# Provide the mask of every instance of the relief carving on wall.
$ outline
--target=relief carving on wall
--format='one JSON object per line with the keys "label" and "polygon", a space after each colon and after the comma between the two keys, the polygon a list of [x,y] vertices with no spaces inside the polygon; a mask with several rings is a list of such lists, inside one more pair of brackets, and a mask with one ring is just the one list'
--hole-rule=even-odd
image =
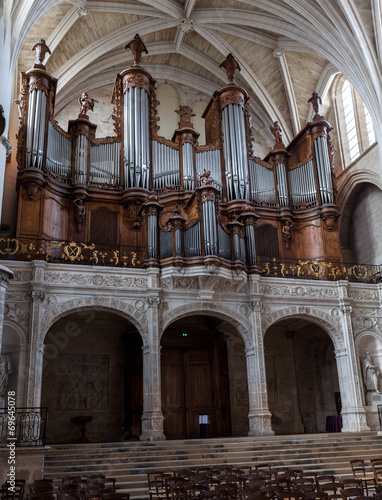
{"label": "relief carving on wall", "polygon": [[58,359],[57,386],[57,409],[62,410],[77,411],[107,410],[109,405],[109,356],[98,354],[63,354]]}

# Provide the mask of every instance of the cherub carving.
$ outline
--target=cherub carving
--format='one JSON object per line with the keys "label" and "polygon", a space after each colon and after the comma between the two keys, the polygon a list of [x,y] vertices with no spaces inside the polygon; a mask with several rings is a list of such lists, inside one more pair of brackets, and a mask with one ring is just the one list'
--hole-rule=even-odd
{"label": "cherub carving", "polygon": [[84,92],[80,98],[79,97],[78,101],[80,105],[80,114],[85,115],[87,115],[88,110],[93,111],[94,107],[94,103],[99,102],[94,99],[90,98],[86,92]]}
{"label": "cherub carving", "polygon": [[283,226],[282,229],[283,236],[286,249],[289,250],[291,246],[292,241],[291,240],[291,230],[294,224],[293,223],[293,222],[286,220],[288,221],[285,221]]}
{"label": "cherub carving", "polygon": [[203,175],[202,173],[200,177],[201,179],[201,185],[204,186],[212,185],[213,184],[213,180],[211,176],[211,171],[204,169]]}

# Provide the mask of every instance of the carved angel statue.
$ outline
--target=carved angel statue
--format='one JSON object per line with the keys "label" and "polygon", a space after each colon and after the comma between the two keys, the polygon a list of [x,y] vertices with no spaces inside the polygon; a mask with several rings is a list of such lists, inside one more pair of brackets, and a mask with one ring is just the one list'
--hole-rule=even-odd
{"label": "carved angel statue", "polygon": [[125,49],[129,48],[130,49],[133,60],[133,65],[138,67],[141,61],[142,52],[144,52],[148,55],[148,52],[145,45],[138,34],[136,34],[133,40],[130,41],[125,47]]}
{"label": "carved angel statue", "polygon": [[38,64],[44,65],[43,64],[43,62],[47,53],[50,54],[52,53],[46,44],[44,39],[40,39],[33,47],[34,48],[31,49],[36,51],[36,57]]}
{"label": "carved angel statue", "polygon": [[98,102],[97,100],[90,98],[86,92],[85,91],[79,99],[78,99],[80,106],[80,114],[85,115],[86,115],[89,110],[93,112],[94,107],[94,103]]}
{"label": "carved angel statue", "polygon": [[84,223],[86,214],[86,209],[84,205],[83,204],[83,200],[79,198],[72,201],[75,207],[74,215],[74,219],[77,227],[75,231],[80,232],[82,228],[82,224]]}
{"label": "carved angel statue", "polygon": [[275,138],[276,145],[277,144],[283,144],[282,133],[281,127],[279,125],[278,121],[275,121],[274,124],[270,126],[270,129]]}
{"label": "carved angel statue", "polygon": [[213,180],[211,176],[211,171],[204,169],[203,175],[202,173],[200,177],[201,179],[201,185],[204,186],[212,185],[213,184]]}
{"label": "carved angel statue", "polygon": [[232,53],[230,53],[225,60],[221,63],[219,67],[223,67],[225,70],[227,74],[228,81],[232,84],[235,78],[235,74],[236,70],[241,71],[240,65],[239,64],[235,58]]}

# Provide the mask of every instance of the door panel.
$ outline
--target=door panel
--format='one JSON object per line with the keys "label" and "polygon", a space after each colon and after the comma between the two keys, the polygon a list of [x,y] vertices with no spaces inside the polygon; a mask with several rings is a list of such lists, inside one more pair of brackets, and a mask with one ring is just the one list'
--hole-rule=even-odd
{"label": "door panel", "polygon": [[164,416],[164,432],[167,438],[196,438],[200,437],[199,413],[208,413],[210,422],[209,431],[209,436],[230,436],[230,420],[226,346],[224,340],[214,332],[192,333],[185,338],[179,336],[179,332],[168,332],[162,339],[161,361],[162,367],[162,409]]}

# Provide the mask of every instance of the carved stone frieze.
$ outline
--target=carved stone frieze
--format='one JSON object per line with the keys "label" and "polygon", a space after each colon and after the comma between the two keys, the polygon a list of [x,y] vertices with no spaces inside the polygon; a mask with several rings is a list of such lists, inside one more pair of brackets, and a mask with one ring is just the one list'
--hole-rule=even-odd
{"label": "carved stone frieze", "polygon": [[379,299],[378,291],[377,290],[359,289],[354,289],[350,288],[348,292],[348,296],[356,300],[364,300],[362,301],[374,300],[378,301]]}
{"label": "carved stone frieze", "polygon": [[56,272],[47,271],[45,274],[45,282],[51,284],[72,284],[86,286],[124,287],[145,288],[147,285],[147,278],[143,277],[115,275],[104,275],[88,273],[78,273]]}
{"label": "carved stone frieze", "polygon": [[324,287],[320,288],[316,287],[298,286],[274,285],[260,284],[260,292],[267,295],[282,296],[310,297],[331,298],[335,298],[339,296],[338,289],[333,287]]}

